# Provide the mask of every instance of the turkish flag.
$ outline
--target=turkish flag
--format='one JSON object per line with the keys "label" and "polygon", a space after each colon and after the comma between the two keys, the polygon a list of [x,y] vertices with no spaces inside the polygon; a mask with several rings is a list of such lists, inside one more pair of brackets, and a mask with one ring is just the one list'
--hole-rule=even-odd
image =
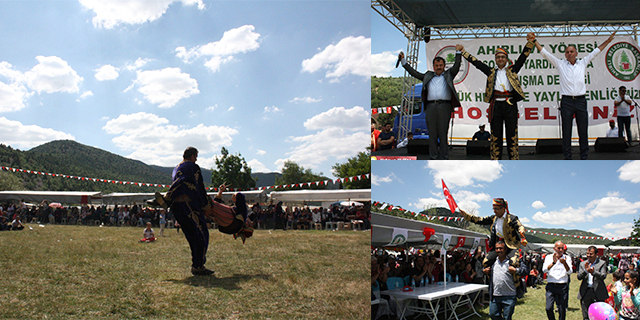
{"label": "turkish flag", "polygon": [[457,207],[457,205],[451,194],[449,189],[446,185],[443,179],[442,180],[442,185],[445,198],[449,206],[451,212],[453,213],[456,211]]}
{"label": "turkish flag", "polygon": [[467,237],[458,237],[458,241],[455,247],[454,246],[454,251],[457,247],[458,248],[464,245],[466,238]]}
{"label": "turkish flag", "polygon": [[485,248],[486,252],[488,252],[493,248],[489,248],[489,239],[485,239]]}

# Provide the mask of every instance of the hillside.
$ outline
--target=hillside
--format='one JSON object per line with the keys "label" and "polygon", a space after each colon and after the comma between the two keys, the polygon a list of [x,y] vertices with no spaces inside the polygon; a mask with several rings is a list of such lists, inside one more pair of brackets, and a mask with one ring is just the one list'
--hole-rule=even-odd
{"label": "hillside", "polygon": [[[173,167],[150,166],[139,161],[130,159],[99,149],[68,140],[60,140],[46,143],[26,151],[19,150],[0,144],[0,165],[49,173],[57,173],[85,177],[124,181],[141,182],[160,184],[170,184]],[[22,181],[20,189],[29,190],[54,191],[70,191],[74,190],[111,192],[148,192],[161,191],[161,188],[135,186],[131,185],[118,185],[101,182],[83,181],[59,177],[44,176],[25,173],[12,173]],[[279,173],[258,173],[251,176],[258,181],[257,186],[272,185]],[[206,183],[211,180],[211,170],[203,169],[203,178]]]}

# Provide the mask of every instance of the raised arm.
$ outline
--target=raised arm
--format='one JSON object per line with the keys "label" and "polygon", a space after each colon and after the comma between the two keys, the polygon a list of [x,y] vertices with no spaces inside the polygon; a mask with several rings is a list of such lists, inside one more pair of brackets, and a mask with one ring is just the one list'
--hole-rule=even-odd
{"label": "raised arm", "polygon": [[527,43],[523,49],[523,50],[518,58],[514,64],[512,68],[513,72],[518,73],[524,64],[524,63],[530,54],[534,46],[535,40],[535,36],[533,32],[530,32],[527,36]]}
{"label": "raised arm", "polygon": [[463,46],[458,44],[457,46],[456,44],[456,50],[462,52],[462,57],[463,57],[471,63],[475,67],[486,75],[490,75],[492,68],[488,66],[465,50]]}
{"label": "raised arm", "polygon": [[611,43],[612,39],[613,40],[616,33],[617,32],[615,32],[611,34],[608,39],[599,46],[598,45],[598,50],[599,48],[601,52],[602,51],[606,48],[607,45]]}
{"label": "raised arm", "polygon": [[398,56],[398,58],[401,62],[404,69],[412,76],[422,81],[424,80],[424,78],[425,74],[419,72],[412,68],[406,60],[405,61],[404,53],[401,51]]}

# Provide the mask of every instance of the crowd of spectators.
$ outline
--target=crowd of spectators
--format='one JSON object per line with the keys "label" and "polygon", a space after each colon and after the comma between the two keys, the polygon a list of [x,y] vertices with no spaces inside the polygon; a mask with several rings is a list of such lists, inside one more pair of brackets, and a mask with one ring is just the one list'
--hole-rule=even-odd
{"label": "crowd of spectators", "polygon": [[[419,250],[403,251],[397,254],[381,249],[372,250],[371,263],[371,273],[372,299],[384,300],[383,304],[392,315],[397,311],[393,300],[388,296],[380,295],[381,291],[388,290],[388,278],[398,277],[403,279],[403,284],[418,287],[444,281],[445,276],[447,282],[458,282],[487,284],[488,278],[482,271],[482,261],[485,255],[480,248],[473,253],[459,249],[447,252],[446,271],[439,250]],[[547,254],[543,253],[530,252],[521,254],[520,261],[526,265],[529,274],[521,279],[525,294],[527,289],[535,289],[544,288],[543,262]],[[618,280],[627,270],[640,270],[640,254],[615,253],[610,252],[597,256],[608,263],[608,273],[617,274]],[[576,274],[581,262],[587,259],[586,253],[573,257],[571,267]],[[378,315],[385,314],[381,310]]]}
{"label": "crowd of spectators", "polygon": [[[0,204],[0,231],[11,230],[16,222],[21,226],[23,222],[45,224],[93,225],[114,226],[145,226],[148,221],[155,227],[163,227],[163,221],[170,227],[176,225],[170,210],[158,209],[137,204],[129,205],[98,205],[64,206],[46,201],[36,205],[31,205],[21,201],[20,202]],[[370,208],[366,206],[352,207],[332,206],[331,208],[287,207],[283,210],[281,203],[264,206],[257,203],[251,206],[248,217],[257,228],[268,229],[327,229],[327,222],[331,223],[329,227],[334,228],[338,222],[353,224],[361,224],[360,229],[370,229]]]}

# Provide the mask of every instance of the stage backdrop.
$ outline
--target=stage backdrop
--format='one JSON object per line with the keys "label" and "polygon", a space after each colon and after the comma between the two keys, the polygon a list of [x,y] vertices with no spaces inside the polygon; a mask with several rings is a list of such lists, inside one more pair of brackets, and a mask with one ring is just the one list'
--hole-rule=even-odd
{"label": "stage backdrop", "polygon": [[[627,94],[640,103],[640,51],[636,42],[629,36],[616,36],[607,48],[598,54],[587,67],[586,82],[589,118],[589,131],[590,143],[594,143],[596,138],[605,136],[609,119],[616,119],[616,111],[612,102],[618,95],[618,87],[622,85],[627,86]],[[519,73],[521,83],[527,99],[518,103],[520,145],[534,145],[538,138],[561,138],[559,111],[560,89],[558,71],[534,48]],[[459,144],[467,140],[477,131],[480,124],[488,124],[487,115],[488,103],[483,102],[486,83],[486,76],[462,57],[462,64],[455,81],[462,107],[455,112],[452,137]],[[471,40],[433,40],[427,44],[426,52],[429,69],[432,70],[432,61],[435,56],[442,56],[447,62],[447,69],[454,64],[455,44],[462,44],[468,52],[491,67],[495,67],[495,49],[501,47],[507,50],[510,60],[515,62],[526,43],[526,38],[490,38]],[[564,59],[564,53],[568,44],[576,45],[579,59],[586,56],[606,40],[607,36],[583,36],[581,37],[553,38],[538,37],[538,41],[552,54],[560,59]],[[634,107],[632,119],[633,137],[638,137]],[[572,139],[577,145],[577,130],[574,122]]]}

